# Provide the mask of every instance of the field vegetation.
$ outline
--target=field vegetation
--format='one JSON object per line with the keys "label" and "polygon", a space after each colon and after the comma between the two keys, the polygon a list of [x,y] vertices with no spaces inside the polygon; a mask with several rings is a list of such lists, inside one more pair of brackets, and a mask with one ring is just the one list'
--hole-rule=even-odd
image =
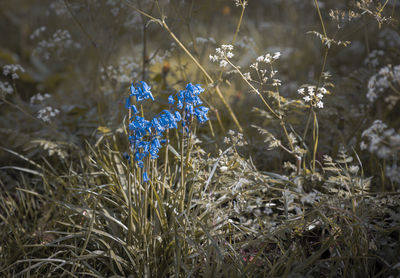
{"label": "field vegetation", "polygon": [[0,185],[0,277],[400,277],[400,27],[400,0],[207,0],[2,0],[0,7]]}

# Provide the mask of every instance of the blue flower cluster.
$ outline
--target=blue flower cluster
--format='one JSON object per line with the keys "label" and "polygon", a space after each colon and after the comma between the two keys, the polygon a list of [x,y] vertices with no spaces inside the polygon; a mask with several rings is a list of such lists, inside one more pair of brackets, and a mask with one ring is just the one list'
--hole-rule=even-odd
{"label": "blue flower cluster", "polygon": [[[200,123],[204,123],[204,122],[208,121],[207,113],[210,109],[204,106],[198,106],[204,103],[199,99],[199,95],[205,90],[199,85],[194,85],[190,83],[186,85],[186,90],[182,90],[175,94],[175,96],[177,99],[176,107],[181,110],[183,109],[183,114],[184,118],[181,125],[186,126],[191,120],[193,115],[195,115]],[[173,95],[170,95],[168,99],[169,104],[173,105],[176,101]]]}
{"label": "blue flower cluster", "polygon": [[[169,129],[177,128],[179,122],[188,130],[188,126],[194,114],[201,124],[208,120],[207,116],[208,108],[203,106],[197,106],[203,104],[198,95],[204,91],[199,85],[193,85],[190,83],[186,86],[186,90],[179,91],[176,95],[178,101],[176,106],[177,110],[164,110],[150,121],[137,115],[139,112],[135,105],[131,104],[131,98],[136,96],[136,101],[139,102],[149,99],[155,101],[150,90],[151,88],[146,82],[142,81],[130,86],[131,93],[126,102],[126,108],[131,109],[133,115],[129,122],[129,141],[134,156],[134,160],[140,168],[144,167],[143,159],[149,156],[152,160],[158,158],[159,151],[162,146],[161,144],[165,142],[162,138],[165,131]],[[171,106],[176,102],[172,94],[168,99]],[[147,171],[143,171],[143,181],[146,182],[148,181]],[[127,159],[130,161],[129,155]],[[178,110],[182,110],[180,113]]]}

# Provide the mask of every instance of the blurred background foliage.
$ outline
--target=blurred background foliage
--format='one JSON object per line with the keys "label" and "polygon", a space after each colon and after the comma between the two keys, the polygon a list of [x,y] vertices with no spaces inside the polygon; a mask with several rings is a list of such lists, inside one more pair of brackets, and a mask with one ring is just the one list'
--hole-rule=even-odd
{"label": "blurred background foliage", "polygon": [[[11,81],[10,77],[2,76],[2,80],[11,82],[15,92],[6,96],[7,100],[28,112],[24,113],[3,102],[1,113],[3,146],[17,150],[22,150],[31,157],[38,154],[38,148],[31,145],[34,140],[56,141],[81,147],[83,140],[96,140],[102,133],[97,127],[106,127],[114,133],[119,128],[126,113],[123,102],[129,84],[140,79],[148,81],[157,95],[164,96],[178,89],[191,80],[206,86],[208,82],[196,66],[175,43],[165,30],[138,13],[122,1],[2,1],[0,28],[4,38],[0,47],[0,65],[20,64],[25,70],[20,79]],[[320,114],[321,131],[320,158],[324,154],[336,154],[340,145],[357,148],[361,133],[378,117],[391,127],[399,128],[398,95],[391,90],[372,103],[366,98],[369,78],[387,64],[397,65],[400,41],[397,22],[393,20],[379,24],[373,15],[366,12],[359,18],[348,20],[349,11],[362,12],[353,1],[321,1],[320,5],[328,33],[337,40],[352,42],[348,47],[334,45],[329,51],[325,69],[330,72],[335,89]],[[306,32],[314,30],[321,31],[321,25],[312,1],[263,1],[249,3],[235,45],[237,65],[247,67],[257,56],[267,52],[282,51],[283,57],[276,66],[282,81],[281,94],[285,97],[297,99],[297,88],[303,84],[313,84],[318,80],[323,61],[324,50],[316,36]],[[219,44],[231,42],[241,10],[228,1],[159,1],[159,8],[151,1],[139,1],[135,3],[144,11],[157,17],[164,15],[171,29],[198,60],[218,76],[218,69],[208,62],[208,57]],[[226,70],[218,81],[226,98],[236,114],[254,148],[251,152],[261,170],[277,168],[283,158],[279,153],[267,151],[261,142],[261,138],[250,124],[269,125],[250,108],[262,107],[255,94],[249,93],[244,83]],[[212,87],[205,98],[213,108],[212,121],[216,135],[212,140],[218,141],[225,131],[235,127]],[[35,119],[38,111],[46,106],[54,107],[61,112],[47,124]],[[290,123],[301,127],[307,114],[294,110],[289,115]],[[340,10],[348,14],[341,22],[334,22],[329,16],[329,10]],[[397,11],[395,2],[389,0],[384,11],[394,19]],[[51,97],[39,103],[31,103],[30,99],[37,93],[48,93]],[[7,161],[9,155],[1,153],[2,161]],[[216,110],[221,120],[221,124],[216,123]],[[370,8],[373,12],[377,4],[372,2]]]}

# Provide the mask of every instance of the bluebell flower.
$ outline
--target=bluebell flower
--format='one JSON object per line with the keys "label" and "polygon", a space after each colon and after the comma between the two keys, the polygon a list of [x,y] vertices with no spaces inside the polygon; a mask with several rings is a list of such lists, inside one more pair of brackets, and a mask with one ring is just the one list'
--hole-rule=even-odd
{"label": "bluebell flower", "polygon": [[142,176],[143,178],[143,182],[148,182],[149,180],[148,176],[147,171],[144,171]]}
{"label": "bluebell flower", "polygon": [[[199,122],[203,123],[209,120],[207,116],[208,108],[204,107],[205,106],[197,107],[203,103],[199,96],[204,90],[199,84],[195,85],[190,83],[186,85],[186,90],[180,90],[176,95],[177,99],[176,108],[183,111],[182,117],[177,110],[174,114],[176,121],[181,121],[182,126],[187,128],[190,124],[191,118],[195,115]],[[175,99],[171,96],[168,98],[173,100]]]}
{"label": "bluebell flower", "polygon": [[157,135],[162,136],[162,134],[166,129],[165,127],[161,125],[159,119],[156,117],[154,117],[151,122],[152,126],[154,129]]}
{"label": "bluebell flower", "polygon": [[134,85],[133,83],[130,87],[131,93],[130,97],[131,96],[136,96],[136,100],[139,102],[151,98],[154,102],[154,98],[150,90],[151,88],[146,82],[142,81],[139,82]]}
{"label": "bluebell flower", "polygon": [[176,102],[175,101],[173,95],[170,95],[168,98],[168,103],[172,105]]}
{"label": "bluebell flower", "polygon": [[138,110],[135,105],[131,105],[130,108],[133,114],[137,114],[138,112]]}
{"label": "bluebell flower", "polygon": [[162,114],[160,114],[159,119],[159,124],[165,128],[177,128],[177,121],[173,115],[169,110],[163,110]]}
{"label": "bluebell flower", "polygon": [[207,112],[209,111],[209,108],[202,106],[198,107],[197,106],[194,110],[194,113],[201,124],[209,120],[207,116]]}
{"label": "bluebell flower", "polygon": [[151,141],[150,154],[152,159],[158,158],[158,153],[160,148],[162,147],[160,142],[158,138],[156,137]]}
{"label": "bluebell flower", "polygon": [[125,153],[124,151],[123,156],[128,162],[129,165],[131,160],[131,159],[129,154],[126,152]]}
{"label": "bluebell flower", "polygon": [[[190,127],[191,119],[195,116],[201,124],[208,120],[207,113],[209,110],[207,107],[201,106],[202,102],[198,96],[205,90],[199,85],[187,84],[186,89],[178,92],[174,95],[168,96],[168,103],[175,106],[179,111],[172,108],[172,110],[164,110],[158,115],[149,121],[143,117],[136,115],[139,112],[135,105],[131,104],[131,97],[136,97],[136,101],[139,102],[148,99],[154,99],[151,93],[151,88],[144,80],[130,86],[131,95],[126,101],[126,107],[132,111],[134,115],[129,120],[129,137],[128,137],[134,160],[139,168],[144,168],[145,158],[155,159],[159,157],[159,152],[163,144],[167,142],[165,139],[162,139],[164,132],[169,129],[178,127],[179,121],[184,128],[188,133]],[[146,171],[143,171],[143,182],[148,182],[149,179]],[[124,157],[130,161],[130,156],[124,153]]]}
{"label": "bluebell flower", "polygon": [[180,115],[179,111],[175,111],[174,113],[174,117],[177,122],[181,121],[182,119],[181,115]]}

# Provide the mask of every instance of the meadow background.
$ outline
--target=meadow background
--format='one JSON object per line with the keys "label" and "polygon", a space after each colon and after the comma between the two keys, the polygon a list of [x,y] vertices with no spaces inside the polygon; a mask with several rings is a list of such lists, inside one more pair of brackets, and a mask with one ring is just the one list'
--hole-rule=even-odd
{"label": "meadow background", "polygon": [[[400,74],[399,0],[323,0],[125,0],[3,0],[0,5],[0,270],[1,277],[400,277]],[[135,153],[146,153],[132,138],[139,131],[133,127],[139,121],[125,105],[140,80],[150,85],[154,100],[137,101],[131,96],[139,115],[148,119],[160,117],[163,110],[180,111],[169,99],[189,84],[199,84],[204,90],[200,95],[208,120],[181,110],[182,121],[175,117],[163,134],[153,135],[148,129],[140,140],[165,139],[155,154],[135,160]]]}

